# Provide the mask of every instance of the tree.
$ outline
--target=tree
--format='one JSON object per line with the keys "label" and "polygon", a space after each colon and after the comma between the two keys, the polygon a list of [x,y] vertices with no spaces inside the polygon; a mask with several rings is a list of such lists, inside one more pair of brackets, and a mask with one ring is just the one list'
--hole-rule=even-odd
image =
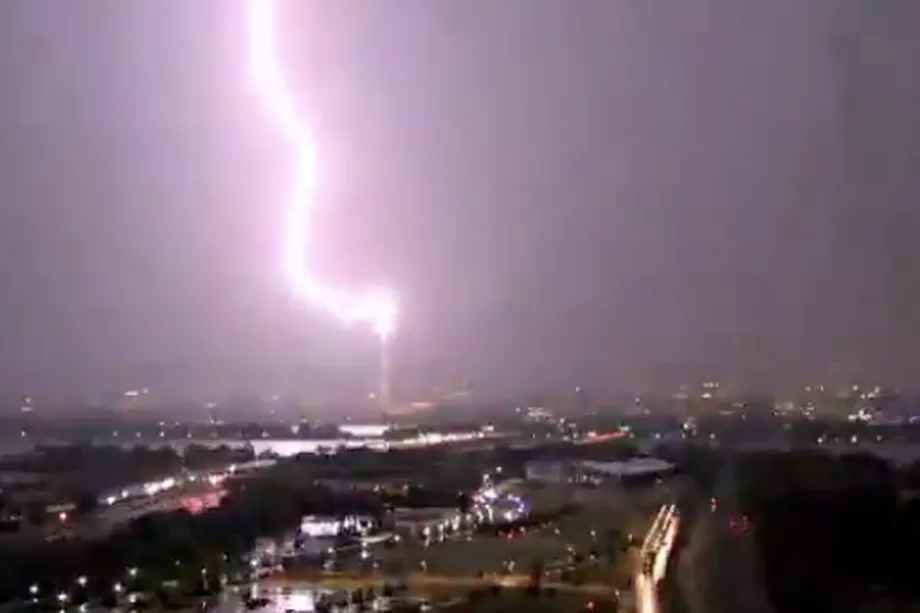
{"label": "tree", "polygon": [[351,602],[357,606],[359,610],[362,609],[365,600],[364,593],[360,587],[354,590],[351,595]]}
{"label": "tree", "polygon": [[578,586],[584,584],[587,578],[587,571],[582,567],[578,567],[572,571],[570,580],[572,584]]}
{"label": "tree", "polygon": [[620,553],[627,550],[628,546],[628,540],[621,530],[616,528],[612,528],[607,531],[605,546],[605,552],[611,564],[615,563]]}
{"label": "tree", "polygon": [[545,568],[545,564],[543,560],[538,557],[531,562],[529,574],[530,580],[529,590],[530,589],[538,592],[540,589]]}

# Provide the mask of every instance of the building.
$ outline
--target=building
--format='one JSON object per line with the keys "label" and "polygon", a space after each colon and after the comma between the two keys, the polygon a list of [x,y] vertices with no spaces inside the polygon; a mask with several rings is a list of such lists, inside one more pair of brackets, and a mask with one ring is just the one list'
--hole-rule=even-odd
{"label": "building", "polygon": [[563,461],[543,460],[539,461],[531,461],[525,463],[525,476],[528,481],[544,483],[564,483],[569,481],[572,474],[571,466]]}
{"label": "building", "polygon": [[676,465],[661,459],[646,457],[632,458],[625,461],[613,461],[609,462],[585,460],[577,463],[579,471],[583,476],[604,478],[631,479],[646,477],[654,477],[672,473],[676,470]]}
{"label": "building", "polygon": [[301,534],[308,537],[317,538],[330,538],[342,535],[366,535],[376,527],[376,523],[373,517],[362,515],[352,515],[341,517],[310,515],[302,517],[300,528]]}
{"label": "building", "polygon": [[392,519],[396,533],[418,538],[435,538],[442,535],[445,531],[450,530],[454,531],[459,529],[463,520],[463,516],[457,508],[446,507],[405,508],[400,507],[393,510]]}
{"label": "building", "polygon": [[666,475],[676,470],[676,465],[660,459],[647,457],[637,457],[622,461],[593,461],[589,460],[577,461],[542,460],[525,463],[525,474],[528,481],[543,483],[567,483],[598,482],[606,478],[626,479]]}
{"label": "building", "polygon": [[335,478],[316,479],[316,484],[337,493],[353,494],[358,493],[376,493],[391,496],[398,496],[405,495],[410,487],[407,479],[357,479]]}

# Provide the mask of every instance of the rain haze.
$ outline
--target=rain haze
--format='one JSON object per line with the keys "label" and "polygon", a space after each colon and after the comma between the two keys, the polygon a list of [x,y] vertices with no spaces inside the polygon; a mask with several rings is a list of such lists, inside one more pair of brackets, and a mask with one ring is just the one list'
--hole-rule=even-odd
{"label": "rain haze", "polygon": [[[918,273],[920,118],[917,114],[920,4],[909,0],[701,0],[690,2],[602,1],[393,1],[280,2],[277,57],[315,144],[316,182],[306,257],[319,276],[349,289],[382,282],[399,296],[400,317],[392,343],[395,388],[405,394],[470,381],[482,398],[579,385],[605,394],[714,374],[756,385],[784,385],[834,373],[879,377],[902,386],[916,381]],[[352,397],[374,387],[378,356],[377,341],[364,325],[348,326],[293,296],[282,266],[286,214],[294,187],[296,156],[257,97],[248,60],[244,4],[233,1],[210,2],[13,0],[0,7],[0,392],[75,400],[143,384],[177,397],[280,391],[316,398]]]}

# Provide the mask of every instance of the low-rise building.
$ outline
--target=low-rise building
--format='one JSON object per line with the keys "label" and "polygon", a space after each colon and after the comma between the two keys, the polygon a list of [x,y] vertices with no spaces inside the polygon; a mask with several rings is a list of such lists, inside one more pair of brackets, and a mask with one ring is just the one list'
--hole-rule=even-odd
{"label": "low-rise building", "polygon": [[406,495],[410,483],[405,479],[360,479],[326,478],[316,480],[316,484],[337,493],[375,493],[393,496]]}
{"label": "low-rise building", "polygon": [[547,483],[564,483],[569,481],[572,474],[572,468],[570,464],[562,461],[554,460],[538,460],[525,463],[525,475],[527,480],[536,482]]}
{"label": "low-rise building", "polygon": [[435,537],[448,530],[458,530],[464,518],[459,509],[451,507],[436,507],[412,508],[398,507],[392,511],[392,520],[396,532],[405,535],[418,538],[430,538]]}
{"label": "low-rise building", "polygon": [[586,460],[578,462],[578,469],[581,474],[622,479],[659,476],[670,473],[676,470],[676,465],[661,459],[646,457],[634,458],[623,461],[613,461],[607,462]]}
{"label": "low-rise building", "polygon": [[302,518],[300,532],[305,536],[316,538],[334,537],[342,535],[366,535],[376,527],[376,522],[373,517],[364,515],[350,515],[342,517],[314,515],[307,515]]}

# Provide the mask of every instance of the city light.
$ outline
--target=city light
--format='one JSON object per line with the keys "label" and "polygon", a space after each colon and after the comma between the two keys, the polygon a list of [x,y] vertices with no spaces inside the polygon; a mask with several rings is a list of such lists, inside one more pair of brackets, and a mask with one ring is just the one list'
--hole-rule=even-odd
{"label": "city light", "polygon": [[297,174],[294,192],[287,215],[282,255],[283,265],[295,295],[315,305],[347,323],[368,323],[384,343],[395,330],[397,314],[396,298],[388,289],[376,288],[360,293],[353,293],[327,285],[315,278],[307,263],[308,232],[315,179],[315,149],[306,123],[297,111],[288,86],[284,79],[276,55],[275,24],[275,0],[249,0],[248,15],[250,42],[250,69],[260,97],[265,107],[295,149],[297,157]]}

